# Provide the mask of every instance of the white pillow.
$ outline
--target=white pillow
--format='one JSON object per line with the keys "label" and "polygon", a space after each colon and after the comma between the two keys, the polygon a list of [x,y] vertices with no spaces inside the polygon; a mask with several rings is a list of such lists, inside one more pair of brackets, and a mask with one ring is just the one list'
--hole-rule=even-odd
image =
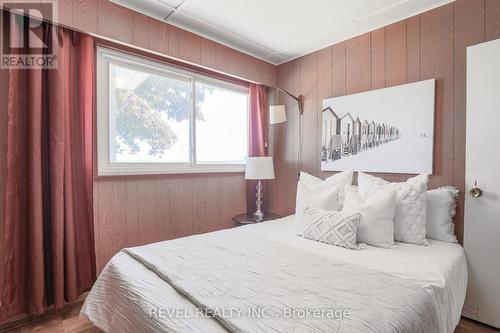
{"label": "white pillow", "polygon": [[305,182],[299,181],[298,183],[296,204],[295,219],[300,223],[304,213],[304,209],[309,206],[316,208],[319,208],[327,210],[339,210],[338,199],[338,195],[340,188],[339,186],[331,186],[309,187]]}
{"label": "white pillow", "polygon": [[378,247],[388,248],[394,245],[394,221],[396,193],[394,189],[390,188],[384,188],[377,192],[366,198],[361,197],[355,186],[347,186],[345,190],[346,197],[344,203],[343,212],[358,212],[361,216],[361,220],[357,230],[357,241]]}
{"label": "white pillow", "polygon": [[356,233],[357,227],[360,221],[360,215],[355,212],[349,212],[327,211],[322,209],[307,207],[304,211],[303,217],[299,224],[299,235],[309,239],[333,245],[344,247],[350,249],[360,249],[364,247],[364,244],[356,245]]}
{"label": "white pillow", "polygon": [[456,199],[458,196],[459,191],[455,187],[448,186],[442,187],[433,190],[427,191],[427,220],[426,229],[428,238],[449,242],[457,242],[457,239],[454,233],[454,227],[453,218],[456,213]]}
{"label": "white pillow", "polygon": [[391,188],[396,190],[396,205],[394,219],[394,240],[421,245],[427,245],[426,234],[426,219],[427,215],[426,208],[426,196],[428,175],[424,174],[409,179],[405,182],[399,183],[390,183],[380,178],[358,172],[358,191],[362,197],[366,197],[384,188]]}
{"label": "white pillow", "polygon": [[[336,200],[337,210],[341,208],[344,196],[343,192],[346,185],[351,185],[354,171],[352,170],[348,170],[333,175],[324,180],[303,172],[300,173],[300,178],[298,184],[296,200],[296,214],[307,206],[306,199],[302,192],[305,187],[315,194],[333,186],[338,186],[339,190],[338,200]],[[316,208],[322,208],[321,206]]]}
{"label": "white pillow", "polygon": [[340,186],[339,196],[338,201],[339,199],[339,209],[341,209],[342,208],[345,196],[344,194],[344,190],[347,185],[352,185],[352,181],[354,172],[353,168],[333,175],[325,179],[326,184],[336,184]]}

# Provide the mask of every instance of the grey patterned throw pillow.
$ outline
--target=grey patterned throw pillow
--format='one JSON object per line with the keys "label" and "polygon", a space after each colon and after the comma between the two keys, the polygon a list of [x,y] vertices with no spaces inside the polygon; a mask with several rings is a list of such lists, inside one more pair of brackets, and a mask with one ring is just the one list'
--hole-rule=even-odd
{"label": "grey patterned throw pillow", "polygon": [[328,211],[321,209],[308,207],[304,210],[304,214],[301,221],[298,222],[299,235],[305,238],[333,245],[344,247],[350,249],[359,249],[364,248],[364,244],[356,245],[356,238],[357,226],[359,225],[361,217],[359,213],[336,211]]}

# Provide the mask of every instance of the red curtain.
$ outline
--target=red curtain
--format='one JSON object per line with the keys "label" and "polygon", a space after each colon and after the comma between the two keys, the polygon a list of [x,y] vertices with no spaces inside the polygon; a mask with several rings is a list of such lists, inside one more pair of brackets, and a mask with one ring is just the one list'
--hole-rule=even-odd
{"label": "red curtain", "polygon": [[249,131],[250,135],[249,142],[249,156],[253,157],[266,156],[267,147],[266,136],[266,113],[268,106],[268,101],[266,88],[267,87],[255,84],[250,84],[250,127]]}
{"label": "red curtain", "polygon": [[[1,292],[0,322],[21,314],[42,314],[51,304],[60,309],[66,302],[74,300],[91,287],[95,277],[95,260],[93,240],[92,157],[92,142],[94,62],[94,43],[91,37],[51,25],[45,24],[38,29],[46,45],[55,37],[58,41],[57,69],[9,69],[7,144],[7,175],[4,220],[4,257],[2,261],[4,276]],[[19,37],[11,30],[11,38]]]}
{"label": "red curtain", "polygon": [[[268,105],[267,91],[265,86],[254,84],[250,84],[250,105],[249,138],[249,156],[252,157],[266,156],[267,152],[267,137],[266,133],[267,123],[266,117]],[[247,213],[252,214],[256,209],[256,181],[247,181]]]}

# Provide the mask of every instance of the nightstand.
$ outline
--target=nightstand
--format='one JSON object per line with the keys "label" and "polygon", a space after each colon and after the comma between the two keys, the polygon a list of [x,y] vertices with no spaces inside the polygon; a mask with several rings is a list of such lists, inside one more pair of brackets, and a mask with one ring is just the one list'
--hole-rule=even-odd
{"label": "nightstand", "polygon": [[252,214],[241,214],[234,217],[233,218],[233,222],[234,220],[236,226],[251,224],[278,219],[283,217],[281,216],[276,214],[270,213],[265,213],[265,214],[262,220],[258,222],[255,219]]}

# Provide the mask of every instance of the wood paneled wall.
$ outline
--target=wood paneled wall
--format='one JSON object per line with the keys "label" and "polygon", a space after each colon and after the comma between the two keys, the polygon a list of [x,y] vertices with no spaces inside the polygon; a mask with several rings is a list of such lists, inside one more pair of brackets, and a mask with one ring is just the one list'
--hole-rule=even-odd
{"label": "wood paneled wall", "polygon": [[102,37],[157,53],[164,56],[196,65],[239,78],[268,86],[275,86],[276,80],[276,69],[274,65],[268,63],[182,29],[113,3],[108,0],[58,0],[58,23],[63,26]]}
{"label": "wood paneled wall", "polygon": [[[275,86],[276,80],[276,69],[273,65],[220,44],[199,36],[192,33],[147,17],[148,21],[149,49],[155,49],[160,53],[169,55],[171,57],[247,80],[269,86]],[[144,21],[146,17],[135,12],[131,12],[134,18],[133,24],[134,28],[132,43],[144,47],[142,38],[145,34],[145,28]],[[99,0],[99,4],[106,2],[109,7],[116,6],[108,1]],[[155,44],[155,36],[162,36],[160,43]],[[151,31],[158,31],[158,34],[151,34]],[[113,24],[107,23],[108,25],[113,26]],[[108,22],[107,18],[104,22]]]}
{"label": "wood paneled wall", "polygon": [[96,178],[94,182],[94,219],[97,268],[99,272],[114,254],[123,248],[223,229],[233,226],[232,216],[246,212],[246,184],[242,174],[200,174],[193,175],[138,176],[130,177],[108,177]]}
{"label": "wood paneled wall", "polygon": [[[320,124],[322,99],[431,78],[437,78],[435,165],[435,174],[431,178],[431,187],[454,183],[461,191],[457,222],[457,235],[462,239],[463,227],[463,204],[465,153],[465,63],[466,47],[484,41],[500,38],[500,0],[458,0],[453,3],[323,49],[277,67],[271,65],[211,41],[103,0],[60,0],[60,21],[67,26],[119,40],[126,43],[249,80],[273,86],[277,78],[279,86],[291,92],[305,95],[305,111],[301,130],[296,102],[274,92],[270,97],[270,102],[284,103],[288,111],[288,123],[271,126],[269,135],[270,151],[275,158],[276,180],[270,182],[267,199],[268,210],[284,215],[294,212],[296,183],[299,169],[323,177],[330,175],[320,171]],[[98,270],[122,247],[131,246],[229,227],[233,215],[246,211],[246,185],[242,174],[213,174],[209,175],[122,177],[95,178],[94,182],[96,251]],[[0,109],[2,118],[0,124],[0,176],[4,176],[5,156],[5,107]],[[408,175],[381,174],[384,178],[397,181],[406,179]],[[299,159],[299,147],[302,141],[303,153]],[[0,177],[0,190],[3,190],[4,178]],[[0,213],[3,206],[3,195],[0,204]]]}
{"label": "wood paneled wall", "polygon": [[[166,176],[116,177],[94,177],[94,215],[97,267],[99,272],[111,257],[122,248],[226,228],[232,226],[232,216],[246,212],[246,184],[242,172],[229,174],[209,174]],[[111,40],[146,51],[235,77],[269,86],[276,86],[276,67],[270,64],[220,44],[115,4],[107,0],[59,0],[59,23],[63,26]],[[5,151],[4,146],[0,145],[0,177],[4,174]],[[0,144],[4,142],[5,136],[4,126],[6,122],[0,118]],[[3,177],[0,181],[0,189],[3,193]],[[0,89],[1,94],[6,93],[6,89]],[[7,115],[2,108],[2,117]],[[2,82],[2,87],[6,87],[7,83]]]}
{"label": "wood paneled wall", "polygon": [[2,260],[2,264],[0,264],[0,285],[3,285],[4,273],[3,257],[4,245],[4,217],[5,199],[6,169],[6,165],[7,161],[6,156],[6,151],[7,137],[6,133],[7,125],[7,114],[8,100],[7,98],[8,90],[4,88],[7,87],[9,81],[8,72],[4,70],[0,70],[0,260]]}
{"label": "wood paneled wall", "polygon": [[[270,150],[275,158],[277,179],[271,184],[269,204],[271,210],[282,215],[294,213],[296,184],[299,169],[326,178],[330,173],[320,172],[320,141],[322,100],[329,97],[350,94],[433,78],[437,79],[436,103],[434,173],[430,178],[430,187],[445,185],[456,185],[461,192],[456,220],[456,232],[459,239],[463,240],[463,212],[465,169],[465,143],[466,47],[485,41],[500,38],[500,0],[458,0],[452,3],[323,49],[279,66],[277,84],[281,87],[295,94],[302,94],[305,98],[305,110],[302,123],[303,153],[299,159],[300,131],[296,103],[285,96],[275,93],[274,99],[287,105],[288,123],[270,126]],[[389,181],[403,181],[412,175],[396,174],[378,174]]]}
{"label": "wood paneled wall", "polygon": [[[122,248],[226,228],[232,226],[232,217],[246,211],[246,185],[243,174],[233,174],[186,175],[172,176],[106,177],[96,177],[94,181],[94,215],[97,267],[99,272],[113,255]],[[107,0],[60,0],[60,20],[63,25],[94,34],[175,59],[250,81],[270,86],[276,86],[276,67],[270,64],[189,32],[112,3]]]}

